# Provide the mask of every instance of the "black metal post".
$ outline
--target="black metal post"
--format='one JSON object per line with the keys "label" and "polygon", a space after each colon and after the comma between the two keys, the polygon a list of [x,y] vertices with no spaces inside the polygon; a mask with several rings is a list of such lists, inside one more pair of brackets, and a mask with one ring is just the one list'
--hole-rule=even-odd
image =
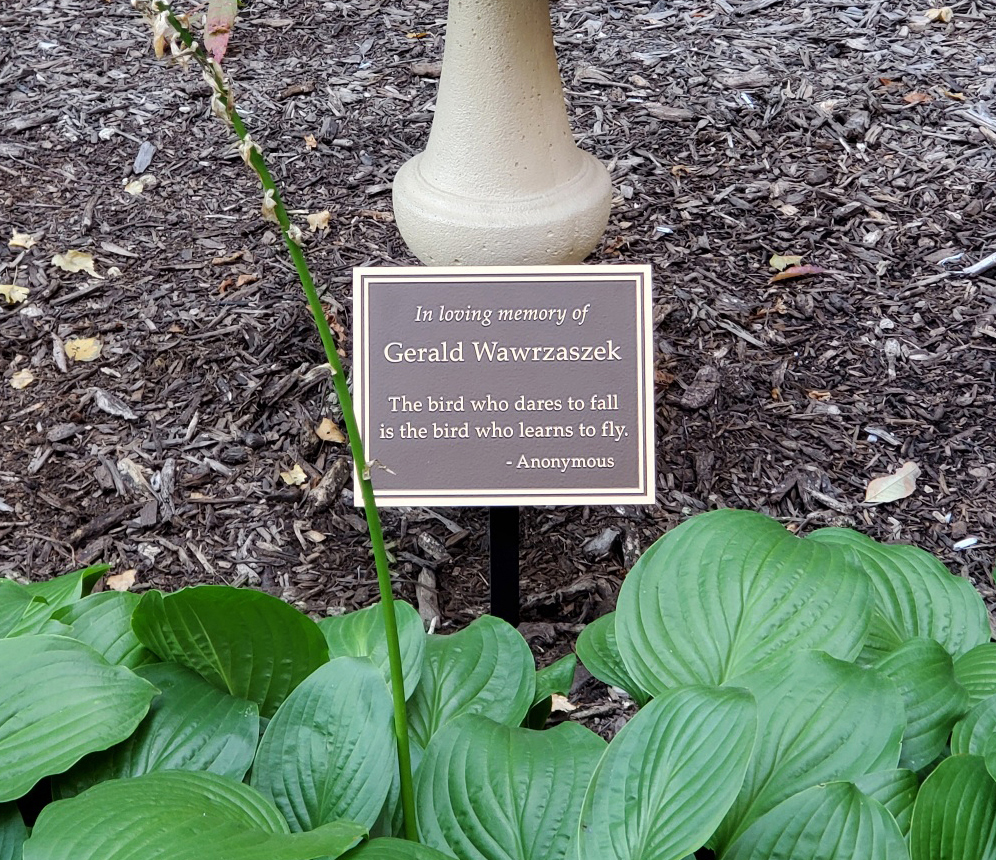
{"label": "black metal post", "polygon": [[520,594],[519,571],[519,507],[489,507],[489,547],[490,611],[492,615],[502,619],[515,626],[519,624]]}

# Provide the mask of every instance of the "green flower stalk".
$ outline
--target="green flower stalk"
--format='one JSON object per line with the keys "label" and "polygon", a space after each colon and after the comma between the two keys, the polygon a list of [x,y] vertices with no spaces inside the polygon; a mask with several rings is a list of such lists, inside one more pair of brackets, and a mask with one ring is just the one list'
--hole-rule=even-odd
{"label": "green flower stalk", "polygon": [[406,839],[417,841],[410,749],[399,640],[388,560],[381,523],[370,479],[370,466],[367,462],[341,360],[300,243],[302,236],[300,229],[290,221],[276,185],[266,165],[261,149],[252,139],[235,107],[231,89],[219,64],[207,54],[188,29],[186,17],[176,15],[165,0],[132,0],[132,4],[152,24],[154,47],[157,57],[163,57],[167,43],[172,54],[182,65],[192,59],[202,67],[205,79],[212,88],[211,110],[231,126],[240,140],[239,149],[244,161],[258,174],[264,190],[262,213],[264,218],[278,225],[304,291],[330,367],[333,385],[340,404],[360,487],[374,555],[388,647],[395,726],[399,757],[400,789]]}

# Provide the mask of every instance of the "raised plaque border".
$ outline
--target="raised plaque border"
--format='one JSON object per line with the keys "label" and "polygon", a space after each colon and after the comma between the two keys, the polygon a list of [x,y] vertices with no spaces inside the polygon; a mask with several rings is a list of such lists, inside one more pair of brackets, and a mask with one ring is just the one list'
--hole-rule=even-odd
{"label": "raised plaque border", "polygon": [[[466,283],[506,282],[510,281],[575,283],[580,281],[631,280],[635,290],[636,331],[640,342],[636,354],[640,394],[638,398],[639,478],[636,486],[611,490],[578,488],[570,491],[515,488],[481,487],[448,490],[406,489],[374,489],[376,503],[382,507],[418,506],[427,507],[474,506],[631,505],[656,504],[656,490],[652,302],[652,270],[649,264],[600,264],[576,266],[517,267],[357,267],[353,269],[353,356],[352,373],[354,408],[368,459],[376,460],[376,452],[367,448],[367,440],[372,438],[368,405],[370,401],[370,339],[369,289],[377,283],[405,283],[417,288],[419,281]],[[354,467],[354,505],[363,506],[357,475]]]}

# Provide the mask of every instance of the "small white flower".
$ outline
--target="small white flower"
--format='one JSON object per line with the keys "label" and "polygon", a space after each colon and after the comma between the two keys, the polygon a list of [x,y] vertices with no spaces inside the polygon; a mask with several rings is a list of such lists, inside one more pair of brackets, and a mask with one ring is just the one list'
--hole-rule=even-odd
{"label": "small white flower", "polygon": [[273,189],[266,189],[263,196],[262,211],[263,220],[279,224],[279,219],[276,213],[276,203],[275,194]]}
{"label": "small white flower", "polygon": [[262,151],[258,145],[254,142],[248,133],[240,142],[238,149],[243,160],[247,166],[251,166],[251,155],[254,150],[262,156]]}

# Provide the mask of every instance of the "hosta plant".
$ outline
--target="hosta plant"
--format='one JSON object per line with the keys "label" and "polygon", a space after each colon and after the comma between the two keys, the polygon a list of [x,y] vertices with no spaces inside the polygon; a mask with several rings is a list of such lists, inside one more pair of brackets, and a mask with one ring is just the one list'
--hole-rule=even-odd
{"label": "hosta plant", "polygon": [[43,584],[0,583],[0,840],[0,860],[202,860],[311,860],[315,858],[505,860],[864,860],[996,860],[996,653],[984,606],[971,585],[916,548],[880,544],[849,530],[825,529],[800,538],[758,513],[724,510],[696,516],[665,535],[645,553],[624,582],[615,612],[586,627],[577,652],[596,676],[631,693],[635,714],[610,743],[574,722],[544,728],[552,693],[568,693],[575,668],[572,656],[537,672],[526,643],[514,628],[486,615],[457,633],[427,636],[413,607],[394,603],[414,776],[417,842],[398,838],[404,832],[383,606],[316,621],[267,594],[222,586],[201,586],[167,594],[87,593],[104,568],[90,568]]}

